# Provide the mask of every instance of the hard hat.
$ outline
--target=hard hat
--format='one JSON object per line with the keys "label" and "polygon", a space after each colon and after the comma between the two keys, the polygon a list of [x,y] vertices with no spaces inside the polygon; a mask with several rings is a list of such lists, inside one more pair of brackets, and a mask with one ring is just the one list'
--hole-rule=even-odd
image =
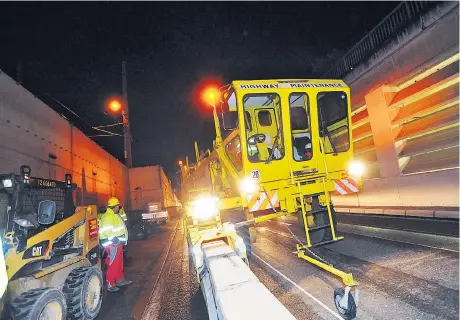
{"label": "hard hat", "polygon": [[112,207],[116,206],[120,204],[119,200],[115,197],[113,197],[109,199],[108,202],[108,207]]}

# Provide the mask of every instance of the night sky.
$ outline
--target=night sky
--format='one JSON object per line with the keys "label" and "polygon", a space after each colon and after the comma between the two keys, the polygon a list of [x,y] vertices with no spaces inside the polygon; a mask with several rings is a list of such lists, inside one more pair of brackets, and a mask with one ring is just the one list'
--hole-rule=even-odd
{"label": "night sky", "polygon": [[[210,148],[215,135],[210,112],[197,103],[196,92],[203,82],[213,79],[225,84],[232,80],[319,77],[396,6],[399,2],[366,2],[78,2],[50,2],[46,3],[0,2],[0,69],[16,79],[18,61],[22,62],[22,85],[71,120],[87,134],[95,134],[89,127],[117,122],[117,118],[103,113],[107,97],[121,94],[121,61],[126,58],[128,70],[128,92],[133,143],[133,160],[135,166],[161,164],[173,182],[178,157],[194,154],[192,141],[196,140],[204,148]],[[108,137],[95,140],[120,160],[123,155],[123,140],[119,137]],[[50,96],[77,113],[83,120],[69,113],[53,100]]]}

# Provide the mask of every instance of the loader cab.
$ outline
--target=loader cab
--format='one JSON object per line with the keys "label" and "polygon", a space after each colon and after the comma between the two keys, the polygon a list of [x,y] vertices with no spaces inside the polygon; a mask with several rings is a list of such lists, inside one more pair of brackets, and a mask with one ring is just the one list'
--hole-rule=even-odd
{"label": "loader cab", "polygon": [[0,174],[0,235],[4,240],[7,236],[18,245],[18,250],[22,251],[26,246],[28,239],[74,214],[75,208],[73,201],[72,192],[76,187],[72,182],[71,175],[66,175],[65,181],[60,181],[31,177],[29,166],[21,166],[20,170],[20,174]]}

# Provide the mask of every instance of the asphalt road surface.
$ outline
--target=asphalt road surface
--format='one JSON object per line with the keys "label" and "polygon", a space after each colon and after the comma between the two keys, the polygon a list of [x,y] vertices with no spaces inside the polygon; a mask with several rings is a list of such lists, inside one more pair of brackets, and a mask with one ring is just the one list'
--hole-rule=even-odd
{"label": "asphalt road surface", "polygon": [[126,279],[134,282],[131,285],[117,292],[113,293],[104,292],[102,308],[96,320],[125,320],[140,319],[151,292],[157,275],[163,251],[171,239],[178,224],[179,219],[176,218],[168,222],[166,225],[159,228],[145,240],[139,241],[130,241],[128,244],[128,254],[131,259],[130,263],[126,265],[124,271]]}
{"label": "asphalt road surface", "polygon": [[[403,231],[339,224],[339,234],[346,236],[344,241],[314,250],[318,255],[343,271],[351,272],[360,285],[358,319],[458,319],[459,305],[459,268],[458,239],[454,238]],[[258,238],[253,247],[254,254],[250,267],[263,284],[284,304],[297,319],[340,319],[333,302],[333,289],[341,286],[341,280],[297,257],[295,253],[295,244],[305,237],[293,218],[288,217],[265,223],[257,228]],[[207,312],[200,288],[190,268],[186,242],[179,226],[171,246],[169,263],[166,268],[162,293],[155,307],[160,320],[171,319],[208,319]],[[144,268],[155,269],[154,265],[160,255],[161,249],[172,235],[175,225],[171,222],[164,233],[154,235],[144,242],[139,241],[131,251],[132,255],[149,255],[142,264],[128,267],[126,273],[135,283],[120,294],[107,297],[99,319],[141,319],[134,316],[137,300],[137,310],[144,308],[152,287],[145,283],[155,277]]]}

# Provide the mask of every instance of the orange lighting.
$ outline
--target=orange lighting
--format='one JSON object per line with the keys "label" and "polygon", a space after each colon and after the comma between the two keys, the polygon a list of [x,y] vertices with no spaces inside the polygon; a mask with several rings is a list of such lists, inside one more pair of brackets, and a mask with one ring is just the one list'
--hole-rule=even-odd
{"label": "orange lighting", "polygon": [[116,100],[111,100],[109,104],[109,108],[112,112],[117,113],[121,110],[121,105],[120,101]]}
{"label": "orange lighting", "polygon": [[218,89],[214,87],[209,87],[204,90],[202,96],[204,101],[209,104],[212,105],[214,105],[218,100],[220,96],[220,93]]}
{"label": "orange lighting", "polygon": [[183,164],[181,160],[177,162],[179,163],[178,164],[181,166],[183,165],[181,164]]}

